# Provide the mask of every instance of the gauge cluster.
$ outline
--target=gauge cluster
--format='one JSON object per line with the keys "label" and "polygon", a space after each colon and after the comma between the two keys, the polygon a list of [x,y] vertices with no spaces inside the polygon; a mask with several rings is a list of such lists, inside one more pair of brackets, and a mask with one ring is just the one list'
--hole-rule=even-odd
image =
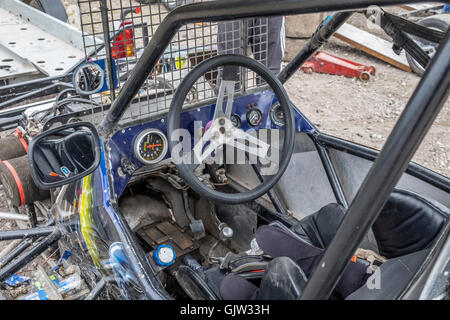
{"label": "gauge cluster", "polygon": [[[248,109],[244,115],[245,120],[249,127],[254,128],[260,127],[266,123],[265,126],[269,125],[269,127],[283,127],[285,123],[284,117],[284,113],[282,109],[280,103],[276,102],[265,112],[261,111],[257,106],[257,104],[252,104],[248,106]],[[241,129],[242,123],[242,118],[236,113],[231,114],[231,120],[234,126]]]}
{"label": "gauge cluster", "polygon": [[[162,160],[166,157],[168,150],[168,144],[166,135],[163,131],[156,128],[147,128],[140,131],[135,140],[134,138],[133,149],[135,158],[143,165],[154,164]],[[246,106],[248,107],[240,112],[241,116],[237,113],[233,113],[231,116],[231,120],[234,126],[238,128],[244,127],[249,128],[263,128],[276,126],[280,127],[284,127],[284,114],[279,103],[277,102],[269,107],[264,108],[262,112],[257,103],[252,103]]]}
{"label": "gauge cluster", "polygon": [[[168,150],[167,127],[167,117],[162,117],[147,121],[139,119],[114,133],[108,144],[110,149],[109,155],[113,174],[114,192],[119,195],[125,188],[133,172],[146,165],[155,164],[170,157]],[[272,91],[261,92],[237,98],[234,104],[231,119],[234,126],[246,131],[250,129],[256,130],[265,129],[283,129],[285,121],[283,112]],[[194,124],[200,122],[204,128],[214,115],[214,105],[209,105],[198,108],[184,111],[180,118],[180,126],[188,131],[192,138],[195,130]],[[313,133],[315,128],[294,108],[296,131]],[[128,163],[127,170],[122,169],[124,163]]]}

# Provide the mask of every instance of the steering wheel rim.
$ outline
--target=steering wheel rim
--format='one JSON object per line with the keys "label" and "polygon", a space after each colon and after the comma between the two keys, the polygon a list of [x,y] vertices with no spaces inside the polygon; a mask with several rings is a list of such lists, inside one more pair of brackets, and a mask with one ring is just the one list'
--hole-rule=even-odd
{"label": "steering wheel rim", "polygon": [[283,86],[276,76],[261,63],[246,56],[231,54],[226,54],[213,57],[204,61],[195,67],[183,80],[178,87],[173,98],[168,115],[168,121],[167,128],[169,149],[172,155],[174,147],[180,142],[171,134],[180,128],[180,118],[185,98],[193,84],[205,73],[213,69],[224,66],[238,66],[247,68],[253,71],[265,81],[273,91],[277,97],[285,116],[284,135],[283,148],[279,151],[283,155],[279,164],[277,173],[271,176],[255,188],[247,191],[235,193],[227,193],[214,190],[207,186],[197,178],[188,165],[182,162],[175,163],[180,175],[193,190],[209,199],[219,202],[231,204],[238,204],[251,201],[260,197],[266,193],[277,183],[284,173],[288,166],[293,152],[295,133],[294,115],[290,105],[288,96]]}

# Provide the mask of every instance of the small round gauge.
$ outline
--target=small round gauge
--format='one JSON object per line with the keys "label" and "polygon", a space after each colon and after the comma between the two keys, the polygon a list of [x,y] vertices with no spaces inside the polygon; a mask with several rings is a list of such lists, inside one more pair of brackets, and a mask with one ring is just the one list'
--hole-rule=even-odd
{"label": "small round gauge", "polygon": [[257,126],[261,123],[262,117],[262,113],[259,109],[253,108],[247,112],[246,117],[248,124],[254,127]]}
{"label": "small round gauge", "polygon": [[147,164],[152,164],[158,162],[163,159],[167,152],[168,146],[167,139],[165,135],[160,131],[156,129],[148,129],[141,132],[138,136],[135,141],[135,145],[134,149],[135,155],[140,162]]}
{"label": "small round gauge", "polygon": [[154,258],[156,262],[159,266],[169,266],[173,264],[175,260],[176,256],[176,254],[172,246],[164,244],[157,247],[157,248],[154,252]]}
{"label": "small round gauge", "polygon": [[236,114],[232,114],[230,120],[231,118],[231,121],[234,127],[239,128],[241,127],[241,118]]}
{"label": "small round gauge", "polygon": [[270,117],[272,122],[276,125],[282,127],[280,126],[284,126],[285,122],[284,112],[283,111],[280,104],[277,102],[271,106],[270,113]]}

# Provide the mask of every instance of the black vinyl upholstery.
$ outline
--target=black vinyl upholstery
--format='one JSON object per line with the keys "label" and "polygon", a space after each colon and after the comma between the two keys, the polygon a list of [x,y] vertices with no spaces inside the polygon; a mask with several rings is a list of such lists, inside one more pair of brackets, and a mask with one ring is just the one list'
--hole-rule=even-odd
{"label": "black vinyl upholstery", "polygon": [[367,282],[371,285],[363,285],[357,290],[347,297],[346,300],[392,300],[397,299],[422,264],[430,251],[426,249],[409,254],[405,256],[394,258],[382,264],[379,268],[379,279],[376,279],[376,273]]}
{"label": "black vinyl upholstery", "polygon": [[379,253],[387,258],[394,258],[429,248],[447,218],[448,214],[427,200],[413,193],[402,190],[396,190],[391,195],[379,216],[372,227],[379,249]]}

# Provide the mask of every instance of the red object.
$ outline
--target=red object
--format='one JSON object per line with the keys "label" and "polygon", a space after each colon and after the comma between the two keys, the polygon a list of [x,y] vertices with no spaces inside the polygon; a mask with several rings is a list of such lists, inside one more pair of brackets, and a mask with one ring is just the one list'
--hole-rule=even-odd
{"label": "red object", "polygon": [[375,68],[372,66],[368,66],[364,65],[345,59],[337,57],[327,53],[321,52],[316,52],[300,69],[307,73],[311,73],[313,72],[330,74],[337,75],[342,75],[347,77],[351,77],[358,78],[363,81],[368,81],[371,76],[375,74]]}
{"label": "red object", "polygon": [[[134,56],[135,52],[134,43],[134,34],[133,29],[127,29],[118,35],[113,42],[111,50],[113,59],[118,59],[127,57]],[[131,25],[131,22],[123,22],[120,26],[120,28],[123,28],[127,25]]]}
{"label": "red object", "polygon": [[265,270],[263,269],[259,269],[261,270],[256,270],[248,271],[251,273],[258,273],[265,272]]}
{"label": "red object", "polygon": [[25,196],[24,191],[20,178],[17,173],[13,166],[7,161],[6,160],[2,162],[9,170],[11,173],[16,183],[19,193],[21,201],[20,206],[24,205],[25,203]]}
{"label": "red object", "polygon": [[[125,30],[114,39],[112,44],[111,49],[113,59],[118,59],[133,56],[135,55],[134,38],[134,33],[133,28]],[[121,19],[124,19],[127,13],[133,12],[136,14],[141,14],[141,7],[137,6],[131,11],[126,13]],[[125,28],[125,26],[133,24],[129,21],[125,21],[120,24],[119,28]]]}
{"label": "red object", "polygon": [[17,127],[16,130],[15,129],[18,139],[19,137],[19,140],[24,148],[27,154],[28,152],[28,145],[24,138],[23,137],[19,129]]}

